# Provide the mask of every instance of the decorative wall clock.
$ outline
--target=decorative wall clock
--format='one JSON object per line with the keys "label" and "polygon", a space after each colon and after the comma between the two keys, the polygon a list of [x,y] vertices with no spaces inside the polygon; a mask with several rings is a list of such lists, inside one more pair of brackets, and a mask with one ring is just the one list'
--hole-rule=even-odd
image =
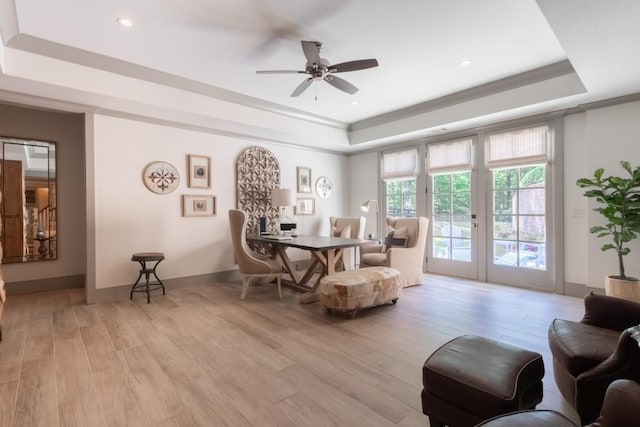
{"label": "decorative wall clock", "polygon": [[178,186],[180,182],[180,177],[176,168],[170,163],[162,161],[155,161],[148,164],[145,168],[143,174],[143,180],[146,187],[151,191],[158,194],[168,194],[174,191]]}
{"label": "decorative wall clock", "polygon": [[333,185],[330,179],[325,176],[320,176],[316,182],[315,188],[318,196],[323,199],[327,199],[331,194],[333,189]]}

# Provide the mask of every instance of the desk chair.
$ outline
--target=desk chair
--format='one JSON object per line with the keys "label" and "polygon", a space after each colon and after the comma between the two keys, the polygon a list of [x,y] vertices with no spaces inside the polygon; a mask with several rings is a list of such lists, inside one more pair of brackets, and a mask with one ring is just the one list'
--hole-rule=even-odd
{"label": "desk chair", "polygon": [[235,259],[238,265],[243,281],[241,296],[241,300],[245,299],[246,293],[250,283],[252,280],[269,279],[276,279],[277,286],[280,299],[282,299],[281,287],[282,267],[278,261],[252,251],[248,246],[246,241],[247,223],[247,218],[244,211],[231,209],[228,213],[232,240],[234,249]]}

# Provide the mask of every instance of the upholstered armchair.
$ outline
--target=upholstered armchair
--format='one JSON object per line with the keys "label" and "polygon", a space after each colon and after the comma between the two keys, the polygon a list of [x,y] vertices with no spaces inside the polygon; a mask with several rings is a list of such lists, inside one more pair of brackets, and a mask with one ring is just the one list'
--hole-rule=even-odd
{"label": "upholstered armchair", "polygon": [[228,211],[231,235],[233,244],[236,263],[238,264],[243,281],[241,296],[241,300],[245,299],[247,290],[251,281],[258,281],[263,280],[276,279],[277,286],[280,299],[282,299],[281,287],[282,267],[279,262],[266,256],[256,253],[249,248],[246,241],[247,221],[245,212],[233,209]]}
{"label": "upholstered armchair", "polygon": [[553,357],[553,369],[555,381],[564,398],[576,409],[583,425],[594,421],[600,412],[607,387],[616,379],[625,379],[640,380],[640,304],[609,296],[591,294],[585,296],[585,313],[583,319],[578,322],[556,319],[551,323],[548,333],[549,346]]}
{"label": "upholstered armchair", "polygon": [[[364,233],[366,218],[362,216],[358,217],[336,217],[330,216],[331,236],[359,239],[364,239]],[[336,266],[338,270],[342,269],[351,270],[356,269],[355,256],[357,248],[345,248],[342,257],[343,262]]]}
{"label": "upholstered armchair", "polygon": [[385,266],[400,270],[404,287],[421,284],[423,277],[423,266],[429,220],[425,217],[413,218],[398,218],[388,217],[386,221],[389,229],[393,230],[393,235],[389,235],[383,244],[376,244],[364,245],[360,247],[360,268],[376,266]]}

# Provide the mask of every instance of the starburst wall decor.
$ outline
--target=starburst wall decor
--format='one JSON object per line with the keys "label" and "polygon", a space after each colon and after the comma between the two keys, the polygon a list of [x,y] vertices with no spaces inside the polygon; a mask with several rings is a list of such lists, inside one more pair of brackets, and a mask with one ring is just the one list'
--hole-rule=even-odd
{"label": "starburst wall decor", "polygon": [[162,161],[155,161],[148,164],[143,171],[143,180],[146,187],[151,191],[158,194],[168,194],[174,191],[178,186],[180,182],[180,176],[176,168],[170,163]]}

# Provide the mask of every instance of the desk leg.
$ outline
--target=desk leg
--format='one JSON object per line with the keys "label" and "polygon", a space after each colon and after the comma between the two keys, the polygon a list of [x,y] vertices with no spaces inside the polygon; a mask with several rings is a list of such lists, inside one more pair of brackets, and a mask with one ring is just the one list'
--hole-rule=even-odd
{"label": "desk leg", "polygon": [[323,265],[323,270],[311,288],[310,291],[300,296],[300,304],[306,304],[316,302],[320,300],[320,296],[318,289],[322,278],[327,275],[335,274],[335,268],[338,261],[342,256],[344,249],[338,249],[336,250],[328,250],[323,252],[319,251],[311,252],[316,262]]}

